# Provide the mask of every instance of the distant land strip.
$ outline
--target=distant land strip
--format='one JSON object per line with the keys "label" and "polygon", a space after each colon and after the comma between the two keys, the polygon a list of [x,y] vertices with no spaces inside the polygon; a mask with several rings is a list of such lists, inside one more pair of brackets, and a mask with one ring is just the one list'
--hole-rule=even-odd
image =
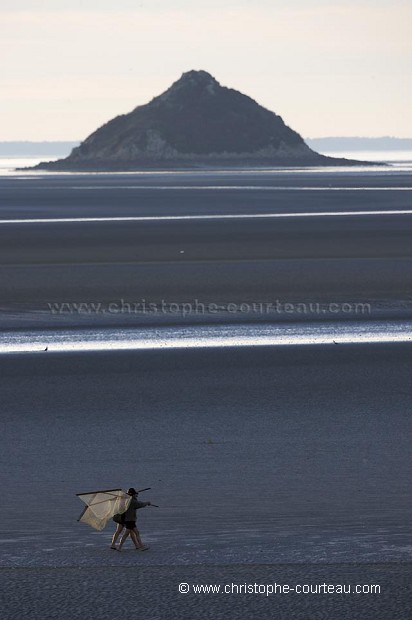
{"label": "distant land strip", "polygon": [[[382,137],[338,137],[309,138],[305,138],[305,142],[312,148],[322,151],[332,151],[397,150],[412,150],[412,138]],[[80,140],[75,141],[0,141],[0,156],[5,157],[20,157],[63,156],[68,155],[73,148],[79,146]]]}

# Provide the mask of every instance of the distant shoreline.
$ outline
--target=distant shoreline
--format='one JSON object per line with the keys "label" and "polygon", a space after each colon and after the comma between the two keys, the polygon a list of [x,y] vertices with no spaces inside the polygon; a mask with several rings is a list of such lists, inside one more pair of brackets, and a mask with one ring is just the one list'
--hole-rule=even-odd
{"label": "distant shoreline", "polygon": [[[325,137],[321,138],[305,138],[306,144],[315,150],[320,151],[332,152],[347,151],[364,151],[397,150],[401,151],[408,150],[412,150],[412,138],[380,137]],[[73,141],[68,140],[54,141],[0,141],[0,157],[11,157],[28,156],[39,157],[56,156],[63,157],[69,154],[73,148],[79,146],[81,140]]]}
{"label": "distant shoreline", "polygon": [[181,159],[177,158],[168,160],[163,159],[151,160],[145,159],[130,161],[83,160],[75,161],[65,158],[52,161],[43,161],[32,167],[17,168],[17,170],[41,170],[59,172],[108,172],[169,171],[196,170],[200,171],[233,170],[262,170],[276,168],[328,167],[349,166],[386,166],[386,163],[327,156],[316,153],[313,158],[289,157],[274,159],[254,159],[253,157],[237,158],[224,157],[220,158],[212,158]]}

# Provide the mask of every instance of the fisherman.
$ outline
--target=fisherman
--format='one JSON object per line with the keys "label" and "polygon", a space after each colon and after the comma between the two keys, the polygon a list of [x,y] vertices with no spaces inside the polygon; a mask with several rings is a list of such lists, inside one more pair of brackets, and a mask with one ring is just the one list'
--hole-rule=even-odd
{"label": "fisherman", "polygon": [[127,537],[130,536],[135,546],[136,550],[144,551],[150,548],[148,546],[143,544],[140,537],[140,534],[136,526],[136,511],[141,508],[151,505],[151,502],[140,502],[138,499],[138,492],[133,488],[129,488],[127,492],[132,498],[126,511],[123,515],[123,523],[118,523],[117,528],[112,540],[112,549],[116,549],[115,542],[125,526],[126,530],[122,537],[117,550],[120,551]]}

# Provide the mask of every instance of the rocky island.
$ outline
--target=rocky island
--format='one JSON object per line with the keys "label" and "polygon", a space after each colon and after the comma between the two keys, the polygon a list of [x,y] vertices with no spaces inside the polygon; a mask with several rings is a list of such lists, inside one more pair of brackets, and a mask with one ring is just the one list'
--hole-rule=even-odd
{"label": "rocky island", "polygon": [[154,98],[147,104],[139,106],[129,113],[115,117],[90,135],[64,159],[40,163],[35,169],[59,171],[127,171],[146,169],[214,168],[219,167],[314,166],[360,164],[351,160],[327,157],[313,151],[298,133],[286,125],[280,116],[256,103],[253,99],[235,90],[220,85],[214,77],[205,71],[193,70],[185,73],[162,94]]}

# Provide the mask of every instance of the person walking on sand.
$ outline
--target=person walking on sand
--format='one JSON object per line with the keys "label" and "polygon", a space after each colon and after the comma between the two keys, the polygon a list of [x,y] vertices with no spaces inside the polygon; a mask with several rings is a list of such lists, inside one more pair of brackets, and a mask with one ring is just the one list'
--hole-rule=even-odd
{"label": "person walking on sand", "polygon": [[[138,509],[151,505],[151,502],[140,502],[138,499],[138,493],[134,488],[130,488],[127,492],[132,498],[130,503],[124,515],[123,525],[119,523],[113,538],[117,535],[115,542],[112,541],[112,548],[115,548],[115,543],[124,526],[126,530],[122,537],[117,550],[120,551],[128,536],[130,536],[135,546],[136,550],[144,551],[150,548],[143,544],[140,537],[140,534],[136,526],[136,513]],[[117,534],[120,525],[121,528],[118,534]]]}

